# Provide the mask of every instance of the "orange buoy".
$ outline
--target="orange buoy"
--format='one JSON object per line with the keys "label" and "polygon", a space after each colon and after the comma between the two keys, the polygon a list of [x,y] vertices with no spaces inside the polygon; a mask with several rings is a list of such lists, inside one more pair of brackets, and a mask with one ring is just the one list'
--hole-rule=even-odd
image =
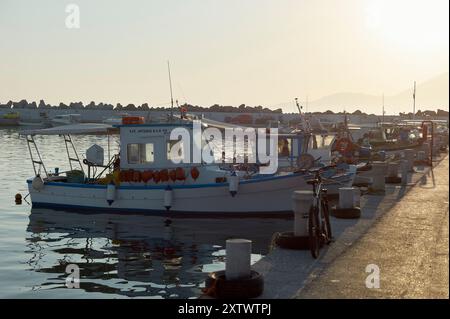
{"label": "orange buoy", "polygon": [[174,170],[170,170],[169,172],[169,176],[170,180],[173,180],[171,181],[175,182],[177,178],[176,177],[176,170],[172,169]]}
{"label": "orange buoy", "polygon": [[126,180],[126,171],[122,170],[120,170],[119,176],[120,182],[125,182]]}
{"label": "orange buoy", "polygon": [[141,180],[141,172],[139,171],[134,171],[133,176],[133,182],[140,182]]}
{"label": "orange buoy", "polygon": [[184,180],[186,179],[185,174],[185,172],[183,168],[179,167],[177,168],[176,169],[176,176],[177,180]]}
{"label": "orange buoy", "polygon": [[169,179],[169,173],[167,169],[163,169],[159,172],[160,174],[160,178],[161,182],[167,182]]}
{"label": "orange buoy", "polygon": [[141,178],[144,183],[146,183],[152,179],[153,177],[153,173],[150,169],[149,171],[145,171],[141,174]]}
{"label": "orange buoy", "polygon": [[160,179],[160,175],[159,171],[155,171],[154,173],[153,171],[153,179],[155,183],[159,183]]}
{"label": "orange buoy", "polygon": [[144,124],[145,122],[144,117],[140,116],[125,116],[127,117],[122,117],[122,124],[126,125],[135,124]]}
{"label": "orange buoy", "polygon": [[130,170],[126,171],[126,181],[128,182],[132,182],[133,178],[134,172],[133,170]]}
{"label": "orange buoy", "polygon": [[198,167],[193,167],[190,172],[191,173],[191,177],[195,180],[199,177],[200,173],[198,169],[196,168]]}

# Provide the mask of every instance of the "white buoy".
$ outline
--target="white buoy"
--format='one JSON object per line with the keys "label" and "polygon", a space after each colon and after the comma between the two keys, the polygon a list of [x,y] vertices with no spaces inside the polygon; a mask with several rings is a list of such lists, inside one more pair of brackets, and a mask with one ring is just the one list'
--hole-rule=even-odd
{"label": "white buoy", "polygon": [[353,187],[342,187],[340,188],[339,189],[339,208],[342,209],[349,209],[354,208],[355,199],[354,198],[355,192],[355,188]]}
{"label": "white buoy", "polygon": [[402,160],[400,165],[401,169],[401,179],[402,185],[407,185],[408,183],[408,173],[409,173],[408,169],[409,165],[407,160]]}
{"label": "white buoy", "polygon": [[229,186],[229,190],[230,194],[234,197],[237,194],[239,185],[239,176],[235,173],[237,172],[232,172],[232,173],[228,178]]}
{"label": "white buoy", "polygon": [[384,163],[373,163],[372,166],[372,182],[371,189],[374,191],[385,191],[385,177],[387,169],[387,165]]}
{"label": "white buoy", "polygon": [[109,205],[111,206],[115,199],[116,186],[115,186],[114,182],[111,181],[107,186],[106,195],[106,199]]}
{"label": "white buoy", "polygon": [[414,158],[415,152],[413,149],[405,149],[404,152],[404,159],[407,160],[408,166],[408,171],[411,172],[413,171],[414,162]]}
{"label": "white buoy", "polygon": [[39,175],[38,175],[32,180],[32,184],[31,184],[34,190],[41,191],[44,187],[44,182],[41,176]]}
{"label": "white buoy", "polygon": [[301,191],[294,191],[292,195],[292,206],[294,213],[294,236],[308,236],[308,222],[309,210],[312,203],[313,197],[313,191],[309,190],[305,190]]}
{"label": "white buoy", "polygon": [[227,280],[233,280],[249,278],[251,275],[251,257],[252,241],[244,239],[227,239],[226,242],[226,255],[225,276]]}
{"label": "white buoy", "polygon": [[168,187],[164,190],[164,207],[168,210],[172,207],[173,195],[173,191],[171,187],[170,186],[166,186]]}

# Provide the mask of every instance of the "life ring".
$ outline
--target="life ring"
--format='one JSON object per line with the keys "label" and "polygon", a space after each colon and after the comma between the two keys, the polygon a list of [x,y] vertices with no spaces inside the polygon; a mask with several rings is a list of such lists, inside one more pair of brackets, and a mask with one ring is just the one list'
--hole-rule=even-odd
{"label": "life ring", "polygon": [[340,139],[336,141],[336,144],[335,148],[338,152],[342,153],[346,153],[352,150],[352,143],[350,139],[343,137],[345,138],[340,138]]}
{"label": "life ring", "polygon": [[200,173],[198,169],[196,168],[198,167],[193,167],[190,172],[192,178],[195,180],[199,177]]}

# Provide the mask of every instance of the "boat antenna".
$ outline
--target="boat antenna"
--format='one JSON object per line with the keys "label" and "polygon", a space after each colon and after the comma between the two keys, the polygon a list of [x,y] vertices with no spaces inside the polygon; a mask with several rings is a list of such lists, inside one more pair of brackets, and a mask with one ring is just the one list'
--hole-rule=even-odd
{"label": "boat antenna", "polygon": [[413,98],[413,121],[415,118],[415,110],[416,94],[416,81],[414,81],[414,85]]}
{"label": "boat antenna", "polygon": [[170,89],[171,101],[171,106],[170,119],[172,122],[173,118],[173,96],[172,85],[171,76],[170,67],[170,63],[171,62],[167,61],[168,70],[169,82]]}
{"label": "boat antenna", "polygon": [[308,101],[309,103],[308,99],[309,101],[308,96],[307,94],[306,99],[305,108],[305,112],[308,113]]}
{"label": "boat antenna", "polygon": [[383,92],[382,99],[382,122],[384,122],[385,109],[384,100],[384,94]]}

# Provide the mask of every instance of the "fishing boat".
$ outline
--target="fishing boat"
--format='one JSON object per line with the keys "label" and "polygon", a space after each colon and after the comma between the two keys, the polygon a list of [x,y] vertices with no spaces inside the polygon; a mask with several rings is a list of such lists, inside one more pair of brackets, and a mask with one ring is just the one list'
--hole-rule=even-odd
{"label": "fishing boat", "polygon": [[19,123],[20,118],[20,114],[16,112],[10,112],[5,114],[1,117],[0,118],[0,126],[17,126]]}
{"label": "fishing boat", "polygon": [[[305,170],[277,171],[269,174],[262,169],[274,163],[207,163],[202,159],[196,162],[194,147],[199,142],[196,138],[196,122],[186,119],[172,119],[165,123],[144,123],[143,118],[123,117],[123,124],[116,126],[120,135],[120,153],[114,155],[104,164],[104,151],[99,145],[94,145],[86,151],[86,159],[81,161],[73,141],[73,134],[110,134],[112,126],[104,124],[90,124],[25,131],[20,134],[26,136],[35,175],[27,181],[33,208],[49,208],[90,212],[105,212],[138,213],[186,217],[191,216],[250,216],[261,215],[280,216],[291,215],[292,195],[293,190],[310,190],[311,186],[306,183],[313,176]],[[70,167],[69,171],[50,174],[43,162],[34,138],[35,135],[63,135]],[[182,152],[172,152],[174,145],[181,142],[170,138],[174,129],[181,129],[190,136],[192,140],[181,140]],[[327,176],[327,180],[340,182],[342,174]],[[350,172],[345,181],[351,183],[354,174]],[[207,140],[200,140],[203,151]],[[197,123],[203,130],[208,124]],[[100,174],[91,173],[99,168]],[[189,150],[188,144],[193,146],[190,155]],[[307,148],[303,148],[302,154],[307,153]]]}
{"label": "fishing boat", "polygon": [[81,121],[81,115],[79,114],[64,114],[62,115],[57,115],[50,120],[51,125],[54,126],[68,125],[73,124],[80,123]]}

